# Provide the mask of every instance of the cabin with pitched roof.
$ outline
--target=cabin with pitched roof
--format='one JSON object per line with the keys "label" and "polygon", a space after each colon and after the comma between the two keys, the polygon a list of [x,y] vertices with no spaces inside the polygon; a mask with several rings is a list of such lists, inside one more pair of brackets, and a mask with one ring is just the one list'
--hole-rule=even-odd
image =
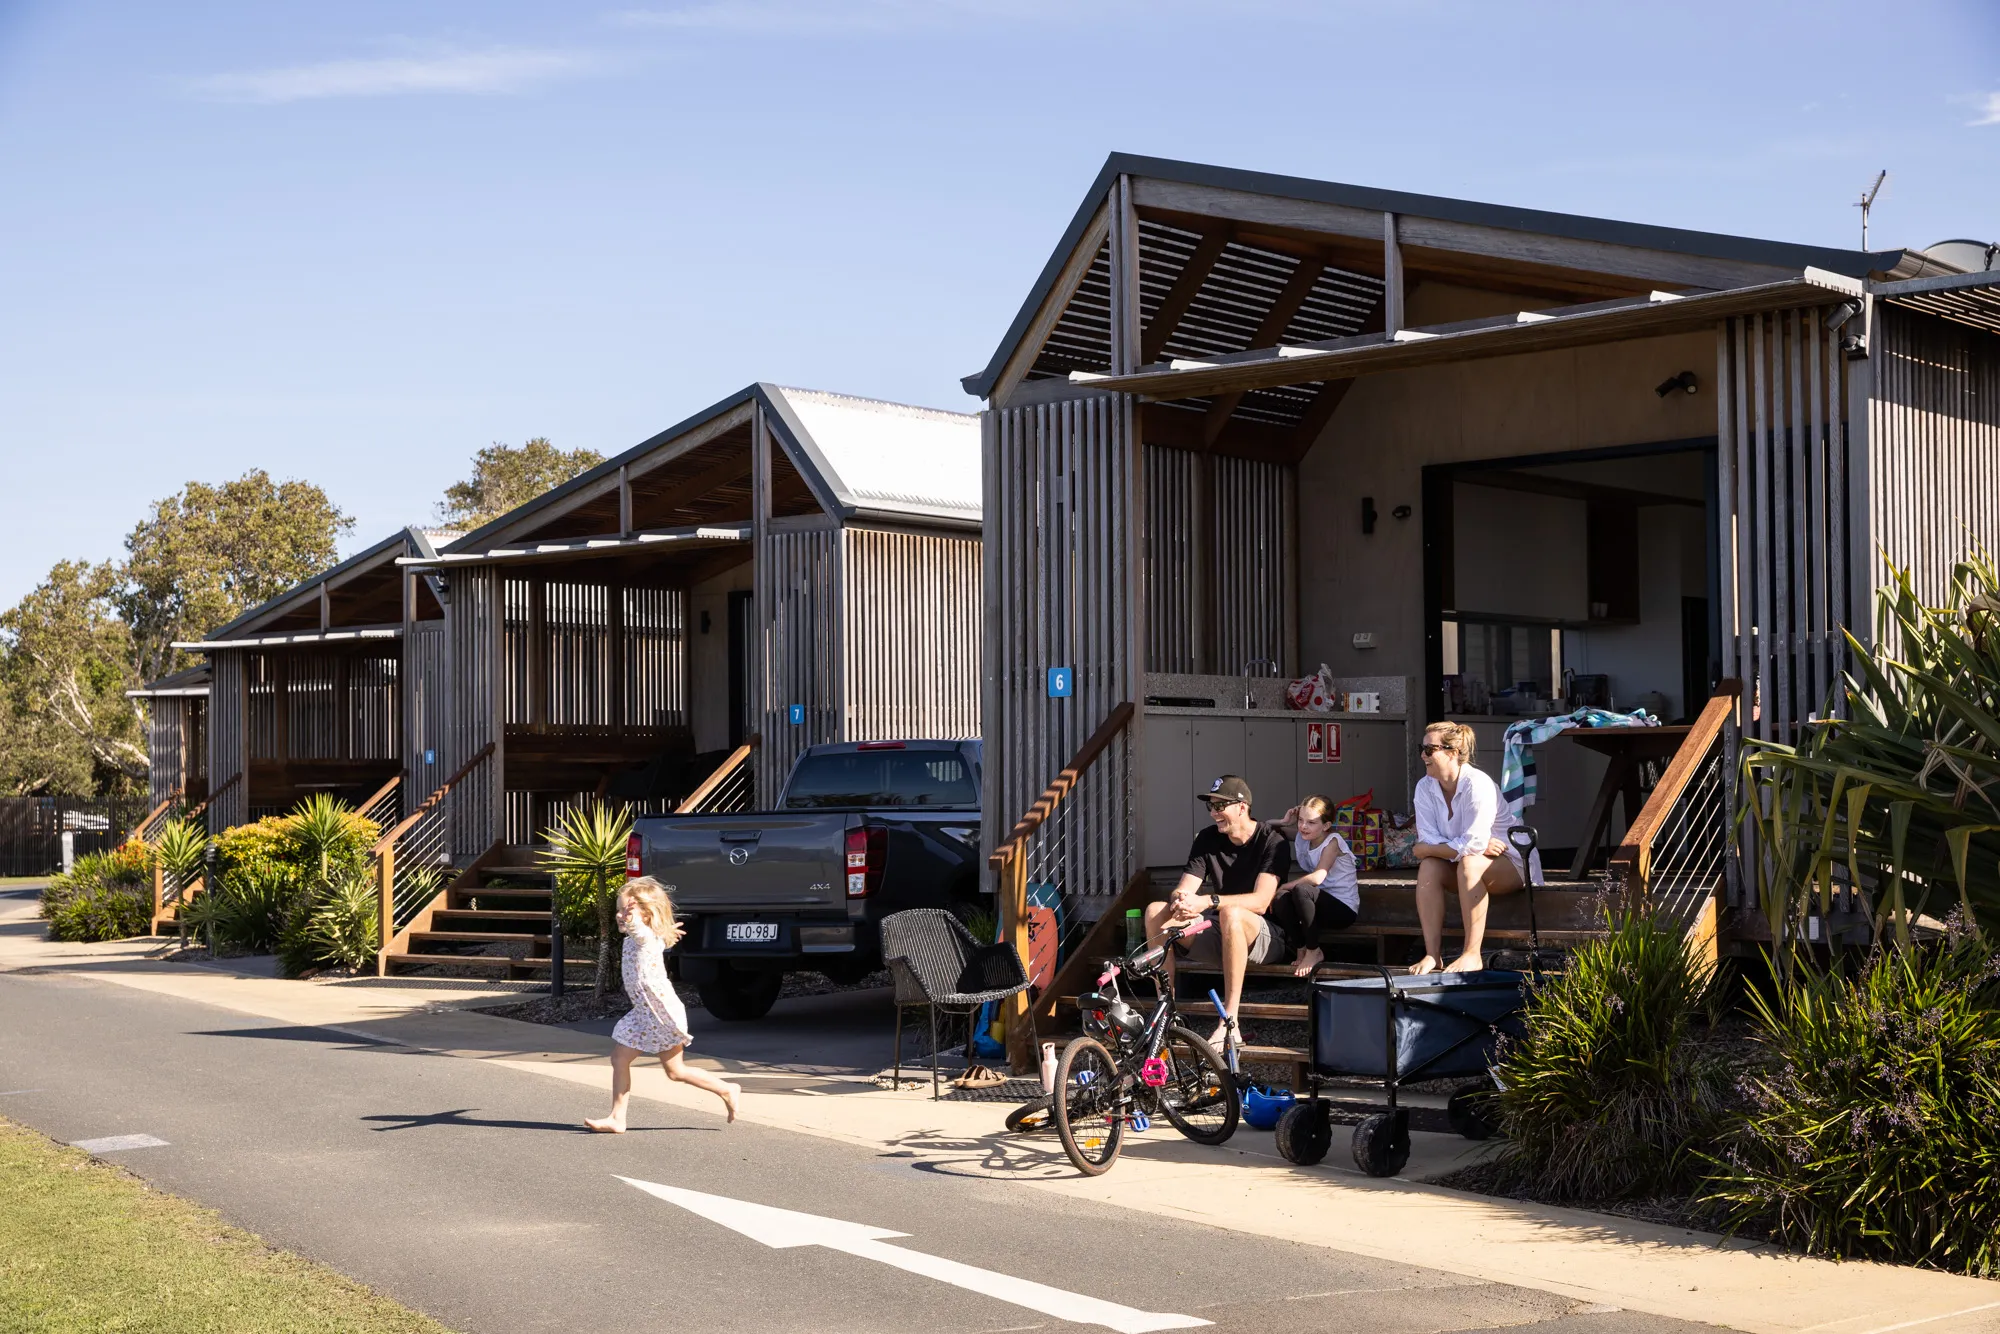
{"label": "cabin with pitched roof", "polygon": [[[1670,725],[1644,740],[1575,731],[1536,746],[1542,799],[1529,810],[1551,864],[1583,878],[1621,869],[1729,910],[1751,906],[1724,855],[1726,789],[1738,736],[1785,738],[1828,702],[1843,664],[1841,627],[1866,635],[1885,557],[1937,592],[1967,546],[2000,544],[2000,274],[1962,271],[1954,250],[1850,252],[1117,154],[1100,171],[987,366],[964,383],[983,402],[986,503],[985,804],[1002,884],[1058,886],[1066,937],[1144,893],[1147,867],[1176,867],[1199,820],[1194,787],[1224,770],[1246,775],[1269,816],[1308,791],[1408,811],[1421,725],[1445,717],[1471,722],[1496,775],[1505,726],[1586,703],[1648,709]],[[1346,712],[1287,712],[1280,685],[1325,665]]]}

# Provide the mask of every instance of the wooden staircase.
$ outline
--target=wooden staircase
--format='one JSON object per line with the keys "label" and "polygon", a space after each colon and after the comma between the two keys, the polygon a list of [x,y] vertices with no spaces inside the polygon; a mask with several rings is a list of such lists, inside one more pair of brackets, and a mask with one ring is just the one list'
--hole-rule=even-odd
{"label": "wooden staircase", "polygon": [[[513,980],[547,977],[550,971],[551,880],[531,849],[497,845],[463,869],[390,943],[383,955],[384,972],[403,973],[436,967],[474,970]],[[566,971],[594,969],[595,952],[586,957],[566,957]]]}

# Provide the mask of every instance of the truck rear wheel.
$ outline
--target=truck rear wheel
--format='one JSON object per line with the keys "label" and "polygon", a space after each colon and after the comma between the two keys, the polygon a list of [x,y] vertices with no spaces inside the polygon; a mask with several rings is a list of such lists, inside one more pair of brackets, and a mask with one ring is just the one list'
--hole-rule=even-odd
{"label": "truck rear wheel", "polygon": [[775,970],[741,970],[725,965],[714,980],[700,983],[697,990],[705,1009],[716,1019],[728,1022],[749,1021],[763,1018],[774,1005],[782,986],[783,974]]}

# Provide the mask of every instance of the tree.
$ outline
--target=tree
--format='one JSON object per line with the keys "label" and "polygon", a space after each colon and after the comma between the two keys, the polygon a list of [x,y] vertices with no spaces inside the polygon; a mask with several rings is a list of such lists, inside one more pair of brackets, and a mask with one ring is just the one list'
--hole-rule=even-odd
{"label": "tree", "polygon": [[478,527],[605,461],[603,455],[588,449],[560,450],[544,437],[536,437],[517,447],[497,441],[474,456],[472,477],[449,486],[437,511],[439,522],[465,531]]}
{"label": "tree", "polygon": [[117,617],[113,599],[120,581],[115,566],[66,561],[57,564],[44,581],[0,617],[0,784],[17,795],[42,791],[86,797],[122,780],[143,780],[149,770],[138,709],[123,693],[133,685],[130,631]]}
{"label": "tree", "polygon": [[129,555],[116,601],[133,638],[134,664],[141,680],[153,680],[185,664],[185,657],[170,644],[202,637],[241,613],[335,564],[338,538],[354,525],[318,486],[302,481],[275,482],[261,468],[218,486],[190,481],[184,490],[154,505],[150,516],[125,539]]}

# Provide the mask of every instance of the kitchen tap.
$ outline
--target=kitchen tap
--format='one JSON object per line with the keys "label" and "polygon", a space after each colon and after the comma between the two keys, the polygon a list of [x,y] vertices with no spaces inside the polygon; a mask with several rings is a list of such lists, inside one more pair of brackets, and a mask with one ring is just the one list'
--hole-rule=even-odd
{"label": "kitchen tap", "polygon": [[1271,676],[1279,675],[1279,666],[1275,660],[1266,658],[1251,660],[1243,666],[1242,673],[1244,680],[1244,709],[1247,711],[1255,708],[1253,689],[1251,683],[1253,667],[1269,667]]}

